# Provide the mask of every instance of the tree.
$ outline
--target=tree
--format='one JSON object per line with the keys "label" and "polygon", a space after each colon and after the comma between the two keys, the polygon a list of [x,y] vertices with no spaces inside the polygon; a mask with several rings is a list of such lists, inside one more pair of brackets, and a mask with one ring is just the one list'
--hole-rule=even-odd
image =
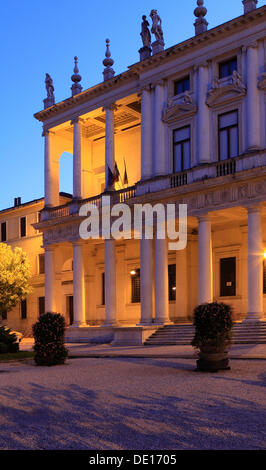
{"label": "tree", "polygon": [[0,313],[10,310],[15,307],[17,303],[31,293],[32,289],[30,286],[29,281],[31,277],[30,264],[26,254],[21,249],[15,246],[14,250],[8,245],[0,242]]}

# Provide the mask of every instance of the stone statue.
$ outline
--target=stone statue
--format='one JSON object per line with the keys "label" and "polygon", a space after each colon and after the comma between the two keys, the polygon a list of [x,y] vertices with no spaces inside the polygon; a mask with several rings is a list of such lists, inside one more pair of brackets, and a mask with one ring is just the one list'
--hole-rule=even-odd
{"label": "stone statue", "polygon": [[49,74],[47,73],[46,72],[45,83],[47,94],[47,98],[54,98],[54,90],[53,81]]}
{"label": "stone statue", "polygon": [[151,32],[154,34],[157,41],[164,41],[162,27],[162,21],[159,15],[158,14],[157,10],[151,10],[150,16],[152,20],[152,25]]}
{"label": "stone statue", "polygon": [[149,28],[149,23],[146,18],[146,15],[143,15],[142,18],[141,32],[140,34],[142,39],[143,45],[143,47],[149,47],[150,49],[151,43],[151,36]]}

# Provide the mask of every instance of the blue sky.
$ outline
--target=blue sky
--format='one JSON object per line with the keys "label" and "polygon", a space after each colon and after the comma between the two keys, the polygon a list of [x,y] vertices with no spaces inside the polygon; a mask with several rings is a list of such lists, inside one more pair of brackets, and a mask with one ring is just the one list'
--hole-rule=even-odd
{"label": "blue sky", "polygon": [[[1,76],[1,105],[0,122],[1,128],[0,151],[1,166],[0,209],[12,206],[14,197],[21,196],[24,202],[43,196],[43,142],[41,124],[33,118],[33,114],[42,109],[45,96],[44,80],[45,72],[49,72],[54,81],[56,102],[69,97],[74,55],[78,55],[83,90],[102,81],[103,61],[105,50],[105,38],[110,37],[112,57],[115,61],[114,68],[116,73],[121,73],[130,65],[138,61],[138,50],[141,46],[140,31],[141,17],[144,13],[148,16],[151,9],[156,8],[161,16],[166,46],[169,47],[194,35],[194,17],[193,12],[197,0],[116,0],[112,2],[108,0],[93,1],[89,0],[15,0],[8,2],[2,2],[0,36],[2,69]],[[243,8],[241,0],[204,0],[208,10],[207,19],[211,28],[242,14]],[[60,172],[60,191],[72,191],[71,158],[65,157]],[[259,0],[258,7],[265,5],[265,0]]]}

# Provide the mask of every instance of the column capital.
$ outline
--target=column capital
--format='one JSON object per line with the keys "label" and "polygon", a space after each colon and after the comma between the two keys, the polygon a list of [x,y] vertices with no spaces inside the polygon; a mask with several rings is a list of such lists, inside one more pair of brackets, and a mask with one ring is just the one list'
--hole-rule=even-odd
{"label": "column capital", "polygon": [[111,102],[113,103],[108,103],[104,104],[104,105],[102,109],[102,110],[104,113],[107,109],[112,111],[116,111],[118,108],[116,104],[117,103],[115,103]]}
{"label": "column capital", "polygon": [[202,214],[198,215],[197,220],[198,218],[198,222],[209,222],[211,221],[210,214],[211,213],[204,213],[206,214]]}
{"label": "column capital", "polygon": [[152,84],[151,83],[147,83],[149,84],[141,85],[139,87],[138,96],[141,96],[143,92],[151,92],[152,88]]}
{"label": "column capital", "polygon": [[82,124],[84,121],[84,119],[79,116],[77,116],[73,118],[72,119],[70,123],[71,125],[78,124]]}
{"label": "column capital", "polygon": [[156,81],[153,81],[150,85],[151,89],[155,89],[157,87],[164,87],[166,83],[167,79],[166,78],[162,78]]}
{"label": "column capital", "polygon": [[47,129],[43,128],[42,135],[42,137],[45,137],[47,135],[55,135],[55,132],[50,129]]}
{"label": "column capital", "polygon": [[261,211],[261,204],[259,203],[260,204],[252,205],[247,205],[244,207],[247,211],[249,213],[260,213]]}
{"label": "column capital", "polygon": [[209,63],[211,63],[207,60],[205,61],[204,61],[200,63],[195,65],[193,69],[194,72],[196,72],[201,68],[207,68],[209,67]]}

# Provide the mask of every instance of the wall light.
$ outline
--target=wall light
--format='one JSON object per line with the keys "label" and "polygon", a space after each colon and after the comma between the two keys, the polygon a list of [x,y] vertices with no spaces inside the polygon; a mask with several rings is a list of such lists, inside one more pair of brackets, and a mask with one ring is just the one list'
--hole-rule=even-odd
{"label": "wall light", "polygon": [[266,260],[266,251],[264,251],[264,257]]}
{"label": "wall light", "polygon": [[130,272],[131,276],[135,276],[136,275],[136,271],[135,270],[131,270]]}

